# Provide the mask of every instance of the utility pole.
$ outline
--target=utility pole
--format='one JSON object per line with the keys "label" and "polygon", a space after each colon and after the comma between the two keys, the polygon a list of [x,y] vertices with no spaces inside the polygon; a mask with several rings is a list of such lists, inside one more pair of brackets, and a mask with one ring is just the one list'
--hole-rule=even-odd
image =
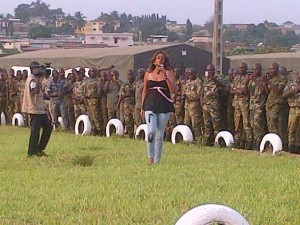
{"label": "utility pole", "polygon": [[222,64],[223,52],[223,0],[215,0],[214,7],[214,21],[213,40],[213,51],[212,62],[215,66],[216,70],[219,70],[222,75],[222,70],[223,62]]}

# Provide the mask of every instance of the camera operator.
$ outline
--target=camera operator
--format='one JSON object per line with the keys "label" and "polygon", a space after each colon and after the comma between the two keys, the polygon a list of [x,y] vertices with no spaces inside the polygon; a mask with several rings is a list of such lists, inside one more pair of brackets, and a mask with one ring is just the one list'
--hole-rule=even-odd
{"label": "camera operator", "polygon": [[[22,109],[22,113],[28,113],[30,117],[30,124],[31,130],[29,142],[28,153],[28,157],[31,157],[35,155],[40,157],[47,156],[43,150],[45,149],[50,138],[52,132],[52,128],[51,123],[47,115],[46,110],[46,105],[43,99],[43,93],[41,89],[40,79],[43,75],[44,71],[44,67],[34,60],[30,65],[31,74],[27,78],[24,89],[24,95]],[[43,130],[42,134],[40,138],[40,131],[41,127]]]}

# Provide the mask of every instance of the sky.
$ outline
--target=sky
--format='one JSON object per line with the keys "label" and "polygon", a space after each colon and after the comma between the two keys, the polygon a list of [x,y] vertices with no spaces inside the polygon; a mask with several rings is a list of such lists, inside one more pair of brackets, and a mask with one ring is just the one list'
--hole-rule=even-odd
{"label": "sky", "polygon": [[[61,8],[66,14],[70,13],[72,16],[76,11],[80,11],[87,19],[96,19],[102,12],[109,13],[113,11],[117,11],[120,13],[132,14],[134,16],[148,15],[154,13],[161,15],[166,15],[168,19],[176,21],[179,23],[185,24],[188,18],[194,24],[202,25],[210,19],[213,15],[214,0],[41,0],[50,5],[49,9],[54,9]],[[257,24],[265,21],[274,22],[280,25],[287,21],[291,21],[296,24],[300,24],[300,7],[299,0],[224,0],[224,14],[223,18],[225,24],[240,23],[252,23]],[[14,9],[20,4],[29,4],[36,0],[0,0],[0,14],[6,15],[7,13],[14,14]]]}

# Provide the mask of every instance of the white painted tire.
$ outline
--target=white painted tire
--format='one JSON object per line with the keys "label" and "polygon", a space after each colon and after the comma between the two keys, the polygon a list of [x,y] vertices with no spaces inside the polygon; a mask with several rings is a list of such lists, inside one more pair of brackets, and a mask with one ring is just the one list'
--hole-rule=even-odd
{"label": "white painted tire", "polygon": [[145,141],[147,141],[148,137],[148,128],[146,124],[140,124],[137,129],[135,133],[135,139],[138,139],[139,136],[141,131],[144,131],[145,135]]}
{"label": "white painted tire", "polygon": [[1,125],[6,125],[7,124],[6,121],[6,117],[4,113],[5,112],[1,112]]}
{"label": "white painted tire", "polygon": [[[80,115],[77,119],[75,125],[75,134],[78,135],[87,135],[91,134],[91,132],[92,128],[91,123],[88,116],[86,115]],[[83,126],[84,126],[82,134],[79,131],[79,126],[80,122],[83,122]]]}
{"label": "white painted tire", "polygon": [[235,225],[249,225],[245,218],[236,211],[226,206],[214,204],[205,204],[207,205],[202,205],[194,208],[185,213],[176,223],[175,225],[205,225],[214,224]]}
{"label": "white painted tire", "polygon": [[280,138],[277,134],[273,133],[267,133],[263,138],[260,144],[260,152],[262,153],[264,151],[265,145],[269,141],[273,148],[273,155],[277,154],[275,153],[281,151],[282,151],[283,145],[282,147],[282,142]]}
{"label": "white painted tire", "polygon": [[58,117],[58,121],[61,127],[64,128],[65,128],[62,117]]}
{"label": "white painted tire", "polygon": [[23,115],[20,113],[15,113],[13,116],[12,121],[12,125],[15,126],[19,126],[23,127],[25,125]]}
{"label": "white painted tire", "polygon": [[119,119],[113,118],[115,119],[110,119],[107,124],[106,127],[106,136],[109,137],[111,136],[110,131],[110,127],[113,126],[114,126],[116,130],[116,134],[120,136],[123,136],[124,134],[124,127],[122,123]]}
{"label": "white painted tire", "polygon": [[219,143],[219,139],[222,138],[224,139],[226,146],[227,147],[232,147],[234,144],[234,138],[232,134],[228,131],[220,131],[216,136],[215,138],[214,145],[218,147],[220,146]]}
{"label": "white painted tire", "polygon": [[194,140],[192,132],[190,128],[186,125],[178,125],[173,129],[172,133],[171,138],[172,143],[175,144],[176,144],[176,134],[179,133],[182,135],[183,139],[183,141],[188,142],[192,142]]}

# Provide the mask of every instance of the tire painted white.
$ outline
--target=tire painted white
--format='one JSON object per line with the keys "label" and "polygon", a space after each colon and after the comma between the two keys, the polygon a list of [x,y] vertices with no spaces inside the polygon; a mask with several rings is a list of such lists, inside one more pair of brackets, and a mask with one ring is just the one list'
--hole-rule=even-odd
{"label": "tire painted white", "polygon": [[135,139],[137,139],[140,134],[141,131],[144,131],[145,135],[145,141],[147,141],[148,137],[148,128],[146,124],[140,124],[137,129],[135,135]]}
{"label": "tire painted white", "polygon": [[179,133],[182,135],[183,139],[183,141],[187,142],[191,142],[195,139],[193,139],[193,135],[191,129],[186,125],[178,125],[173,129],[172,133],[171,138],[172,143],[175,144],[176,144],[176,134]]}
{"label": "tire painted white", "polygon": [[194,208],[185,213],[176,223],[175,225],[206,225],[218,223],[226,225],[249,225],[245,218],[236,211],[229,207],[221,205],[215,204],[205,204],[207,205],[202,205]]}
{"label": "tire painted white", "polygon": [[228,131],[221,131],[216,135],[214,143],[215,146],[219,146],[219,139],[222,138],[224,139],[226,146],[227,147],[232,147],[234,143],[234,138],[232,134]]}
{"label": "tire painted white", "polygon": [[58,121],[61,127],[64,128],[65,128],[62,117],[58,117]]}
{"label": "tire painted white", "polygon": [[260,144],[260,152],[262,153],[264,151],[265,145],[267,142],[270,142],[273,148],[273,155],[277,154],[275,153],[281,151],[283,147],[282,144],[282,142],[280,138],[277,134],[273,133],[269,133],[265,135],[262,140]]}
{"label": "tire painted white", "polygon": [[77,119],[75,125],[75,134],[78,135],[80,134],[79,130],[79,126],[80,122],[83,122],[83,127],[84,125],[83,131],[81,135],[87,135],[91,134],[91,132],[92,128],[91,123],[88,116],[86,115],[80,115]]}
{"label": "tire painted white", "polygon": [[123,136],[124,134],[124,127],[122,123],[119,119],[113,118],[115,119],[110,119],[107,124],[106,127],[106,136],[109,137],[111,136],[110,131],[110,127],[113,126],[114,126],[116,130],[116,134],[120,136]]}
{"label": "tire painted white", "polygon": [[13,116],[12,121],[12,125],[15,126],[21,126],[21,127],[25,125],[24,123],[24,119],[22,114],[20,113],[15,113]]}
{"label": "tire painted white", "polygon": [[1,112],[1,125],[6,125],[6,117],[4,113],[5,112]]}

